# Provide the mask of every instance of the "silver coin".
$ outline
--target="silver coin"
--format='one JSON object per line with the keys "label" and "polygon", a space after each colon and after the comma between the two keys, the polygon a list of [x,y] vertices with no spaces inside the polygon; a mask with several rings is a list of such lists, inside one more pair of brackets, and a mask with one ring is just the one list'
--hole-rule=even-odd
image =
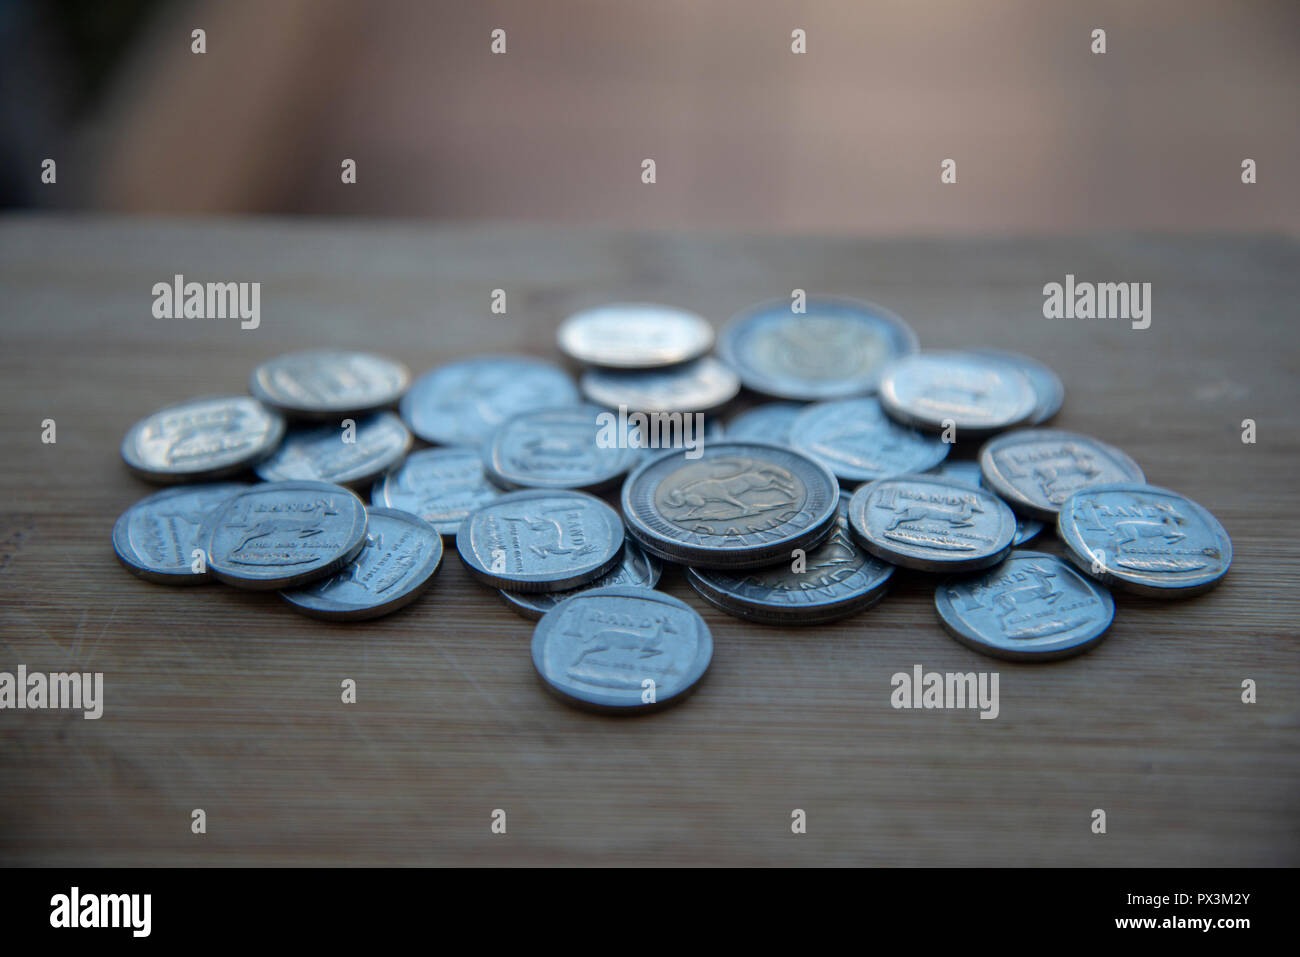
{"label": "silver coin", "polygon": [[795,421],[792,428],[792,447],[818,460],[832,471],[843,484],[855,484],[889,476],[922,472],[935,466],[948,455],[951,446],[937,438],[896,423],[887,416],[875,398],[857,398],[818,403],[809,406]]}
{"label": "silver coin", "polygon": [[988,656],[1022,661],[1044,661],[1080,654],[1101,642],[1114,617],[1114,602],[1109,592],[1085,578],[1055,556],[1035,551],[1017,550],[1002,563],[984,574],[946,581],[936,588],[935,605],[944,628],[958,641]]}
{"label": "silver coin", "polygon": [[1232,560],[1232,542],[1222,525],[1207,509],[1175,492],[1141,483],[1120,483],[1089,488],[1075,493],[1063,503],[1058,520],[1058,531],[1066,546],[1067,556],[1087,574],[1123,590],[1158,598],[1185,597],[1202,593],[1215,586],[1227,572]]}
{"label": "silver coin", "polygon": [[208,481],[237,473],[252,466],[276,450],[285,432],[285,422],[281,415],[248,396],[197,398],[160,410],[139,421],[129,429],[121,445],[121,454],[128,467],[137,475],[147,480],[160,483]]}
{"label": "silver coin", "polygon": [[959,572],[976,570],[997,564],[1010,552],[1016,529],[1015,518],[1008,506],[990,492],[946,479],[925,475],[911,475],[878,480],[860,487],[849,502],[849,517],[855,538],[867,551],[887,562],[926,572]]}
{"label": "silver coin", "polygon": [[1027,425],[1038,425],[1054,417],[1060,409],[1064,401],[1065,391],[1062,381],[1053,370],[1037,360],[1014,352],[983,349],[974,349],[974,353],[999,359],[1011,363],[1029,380],[1037,396],[1036,408]]}
{"label": "silver coin", "polygon": [[706,320],[692,312],[667,306],[645,303],[615,303],[582,311],[568,317],[559,328],[557,338],[560,349],[578,362],[601,367],[627,369],[649,369],[675,365],[701,357],[713,347],[714,331]]}
{"label": "silver coin", "polygon": [[280,356],[259,365],[252,373],[249,386],[252,395],[288,416],[298,418],[334,419],[378,410],[396,404],[409,384],[409,372],[403,365],[385,357],[361,352],[305,351]]}
{"label": "silver coin", "polygon": [[779,300],[759,304],[733,318],[721,332],[718,354],[737,371],[746,388],[778,398],[811,401],[853,397],[875,393],[882,369],[891,360],[917,350],[916,334],[900,317],[878,305],[840,297],[817,297],[808,299],[805,313],[793,313],[791,301]]}
{"label": "silver coin", "polygon": [[443,536],[454,536],[466,517],[477,508],[500,497],[503,491],[486,478],[480,453],[470,448],[424,449],[411,454],[397,467],[378,479],[372,490],[372,503],[377,506],[403,510],[417,515],[430,524]]}
{"label": "silver coin", "polygon": [[682,601],[652,589],[622,585],[588,591],[561,603],[538,622],[531,644],[533,663],[546,688],[569,705],[607,713],[637,713],[653,711],[679,702],[694,690],[710,664],[713,648],[712,636],[702,617]]}
{"label": "silver coin", "polygon": [[502,488],[572,489],[594,491],[606,488],[618,481],[643,458],[636,438],[615,413],[590,405],[571,405],[553,408],[533,410],[510,418],[495,430],[486,448],[484,466],[487,477]]}
{"label": "silver coin", "polygon": [[178,585],[202,584],[212,580],[204,555],[198,572],[194,570],[196,550],[203,551],[199,543],[199,531],[204,518],[216,507],[235,494],[250,487],[247,483],[215,483],[193,485],[163,490],[135,503],[119,517],[113,528],[112,539],[115,553],[124,566],[134,574],[148,581]]}
{"label": "silver coin", "polygon": [[885,411],[898,422],[939,433],[953,425],[959,441],[966,436],[983,436],[1025,423],[1033,416],[1038,404],[1038,396],[1027,376],[1006,361],[973,353],[951,352],[947,353],[922,353],[897,360],[886,368],[881,377],[880,400]]}
{"label": "silver coin", "polygon": [[592,589],[623,585],[652,588],[658,583],[662,573],[662,565],[658,559],[642,550],[635,540],[629,536],[625,538],[621,560],[614,570],[581,588],[559,592],[543,593],[521,593],[501,590],[500,594],[507,605],[525,618],[536,620],[563,601]]}
{"label": "silver coin", "polygon": [[979,456],[984,484],[1008,502],[1017,513],[1045,521],[1054,521],[1062,504],[1069,496],[1082,489],[1120,482],[1144,484],[1144,474],[1136,462],[1119,449],[1084,435],[1057,430],[1029,429],[1015,431],[992,439],[982,447]]}
{"label": "silver coin", "polygon": [[469,514],[456,535],[457,550],[470,574],[494,588],[520,592],[549,592],[573,589],[605,575],[618,564],[626,531],[617,512],[594,495],[568,490],[526,490],[507,493]]}
{"label": "silver coin", "polygon": [[531,409],[577,403],[578,394],[571,377],[556,365],[532,358],[510,356],[482,356],[459,361],[428,372],[417,379],[400,403],[402,419],[416,436],[431,444],[480,446],[489,439],[493,430],[511,416]]}
{"label": "silver coin", "polygon": [[791,430],[794,420],[808,407],[802,403],[768,402],[754,407],[732,418],[727,425],[727,436],[737,440],[765,442],[789,446],[792,438]]}
{"label": "silver coin", "polygon": [[290,589],[331,575],[351,562],[366,542],[366,509],[357,496],[341,486],[311,481],[260,483],[226,500],[209,514],[202,525],[200,545],[208,552],[208,567],[216,579],[241,588],[257,590]]}
{"label": "silver coin", "polygon": [[370,482],[403,459],[412,445],[412,437],[400,418],[392,412],[379,412],[342,423],[290,430],[278,450],[254,468],[259,476],[267,482],[300,480],[319,481],[352,486]]}
{"label": "silver coin", "polygon": [[[988,488],[982,480],[982,471],[977,461],[950,459],[928,470],[928,474],[936,475],[979,488]],[[1042,533],[1045,526],[1042,522],[1016,514],[1016,531],[1012,545],[1017,548]]]}
{"label": "silver coin", "polygon": [[751,568],[786,560],[795,548],[810,549],[826,538],[834,524],[840,489],[833,475],[819,463],[788,448],[768,444],[728,441],[708,444],[697,459],[684,452],[667,452],[645,463],[625,481],[620,500],[629,532],[650,552],[671,561],[704,568]]}
{"label": "silver coin", "polygon": [[733,371],[714,358],[706,356],[688,363],[662,370],[624,371],[590,369],[581,376],[580,384],[583,395],[592,402],[613,409],[624,408],[636,412],[654,413],[707,412],[725,404],[739,393],[740,382]]}
{"label": "silver coin", "polygon": [[365,545],[351,562],[332,576],[301,588],[283,591],[280,596],[295,609],[310,617],[339,621],[365,620],[389,614],[411,603],[429,586],[444,554],[441,537],[432,526],[417,516],[400,510],[372,507],[368,508]]}

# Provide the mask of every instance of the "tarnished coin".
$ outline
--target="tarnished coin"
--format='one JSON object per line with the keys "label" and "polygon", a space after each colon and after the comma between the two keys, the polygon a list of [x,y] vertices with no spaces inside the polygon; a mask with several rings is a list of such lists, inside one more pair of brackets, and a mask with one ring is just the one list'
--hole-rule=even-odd
{"label": "tarnished coin", "polygon": [[482,356],[459,361],[427,372],[415,381],[400,403],[402,418],[413,433],[424,441],[435,444],[479,446],[488,440],[493,430],[511,416],[532,409],[576,403],[579,395],[570,376],[556,365],[532,358],[512,356]]}
{"label": "tarnished coin", "polygon": [[559,490],[528,490],[506,493],[468,515],[457,534],[457,549],[470,574],[491,587],[519,592],[552,592],[576,588],[608,573],[618,564],[625,535],[623,523],[616,511],[596,497],[582,492]]}
{"label": "tarnished coin", "polygon": [[357,621],[386,615],[410,604],[427,588],[439,567],[443,553],[441,537],[428,523],[416,516],[400,510],[372,507],[367,509],[368,517],[364,547],[350,563],[332,576],[303,587],[281,592],[281,597],[295,609],[310,617],[339,621]]}
{"label": "tarnished coin", "polygon": [[290,430],[278,450],[256,466],[256,472],[265,481],[311,480],[351,486],[370,482],[403,459],[411,446],[412,437],[398,416],[391,412],[381,412],[336,424]]}
{"label": "tarnished coin", "polygon": [[948,455],[950,445],[937,438],[898,424],[886,416],[876,398],[858,398],[819,403],[809,406],[795,421],[792,428],[792,447],[815,458],[828,467],[843,484],[855,484],[890,476],[920,472],[933,467]]}
{"label": "tarnished coin", "polygon": [[645,463],[625,481],[620,500],[629,531],[647,551],[671,561],[698,567],[728,569],[758,567],[790,559],[793,548],[812,548],[828,536],[834,523],[839,495],[838,483],[826,467],[787,447],[729,440],[705,445],[701,456],[691,459],[686,452],[667,452]]}
{"label": "tarnished coin", "polygon": [[739,391],[740,383],[734,372],[716,359],[707,356],[688,363],[662,370],[624,371],[590,369],[581,376],[580,384],[584,396],[592,402],[612,409],[625,408],[629,410],[650,413],[705,412],[718,408],[734,398]]}
{"label": "tarnished coin", "polygon": [[1141,484],[1146,480],[1141,469],[1125,452],[1088,436],[1056,430],[1029,429],[1015,431],[992,439],[982,447],[979,457],[984,484],[1008,502],[1017,513],[1045,521],[1055,521],[1062,503],[1076,491],[1100,485],[1120,482]]}
{"label": "tarnished coin", "polygon": [[1027,376],[1005,360],[968,352],[935,352],[907,356],[889,364],[881,376],[880,399],[884,410],[898,422],[940,433],[951,425],[955,427],[957,440],[969,435],[982,436],[1022,424],[1031,419],[1038,405],[1038,396]]}
{"label": "tarnished coin", "polygon": [[[933,474],[979,488],[987,488],[982,480],[982,471],[977,461],[950,458],[931,469],[927,470],[929,474]],[[1016,514],[1016,532],[1013,542],[1013,547],[1017,547],[1033,539],[1043,531],[1044,526],[1042,522]]]}
{"label": "tarnished coin", "polygon": [[589,584],[576,589],[559,592],[541,593],[521,593],[501,590],[500,594],[507,605],[524,617],[536,620],[563,601],[576,595],[592,589],[623,585],[652,588],[658,583],[662,572],[662,565],[656,557],[645,552],[629,535],[625,540],[621,560],[614,570]]}
{"label": "tarnished coin", "polygon": [[878,480],[858,488],[849,503],[849,518],[856,541],[883,561],[926,572],[965,572],[996,565],[1010,552],[1016,529],[1015,517],[1007,505],[988,491],[930,475],[911,475]]}
{"label": "tarnished coin", "polygon": [[263,402],[293,418],[334,419],[374,411],[396,404],[409,385],[409,372],[403,365],[385,357],[361,352],[305,351],[280,356],[263,363],[254,370],[250,379],[250,392]]}
{"label": "tarnished coin", "polygon": [[983,349],[974,349],[975,354],[997,358],[1012,364],[1029,380],[1037,396],[1036,406],[1033,414],[1027,424],[1038,425],[1052,418],[1060,409],[1064,400],[1065,390],[1062,381],[1053,370],[1037,360],[1014,352]]}
{"label": "tarnished coin", "polygon": [[754,407],[732,418],[727,425],[727,436],[735,440],[764,442],[785,445],[791,444],[793,421],[808,407],[802,403],[769,402]]}
{"label": "tarnished coin", "polygon": [[778,398],[811,401],[853,397],[875,393],[883,366],[891,360],[917,350],[916,335],[902,319],[886,309],[870,303],[835,297],[808,298],[805,313],[794,313],[788,299],[759,304],[731,319],[719,338],[719,355],[737,372],[746,388]]}
{"label": "tarnished coin", "polygon": [[479,452],[469,448],[423,449],[409,455],[402,464],[378,479],[372,490],[372,503],[377,506],[403,510],[417,515],[429,523],[443,536],[454,536],[466,517],[477,508],[501,496],[502,490],[487,479]]}
{"label": "tarnished coin", "polygon": [[257,484],[223,502],[211,512],[202,525],[199,544],[208,552],[208,567],[216,579],[240,588],[258,590],[290,589],[331,575],[351,562],[366,542],[366,508],[358,497],[341,486],[316,481],[294,481]]}
{"label": "tarnished coin", "polygon": [[[149,581],[166,584],[184,585],[201,584],[212,580],[206,561],[206,554],[197,557],[194,552],[204,550],[199,544],[199,531],[204,518],[226,499],[251,486],[245,483],[213,483],[163,490],[137,502],[119,517],[113,528],[112,539],[115,553],[124,566],[134,574]],[[196,557],[204,559],[196,564]]]}
{"label": "tarnished coin", "polygon": [[556,335],[560,349],[578,362],[601,367],[625,369],[649,369],[675,365],[701,357],[709,351],[714,341],[713,329],[706,320],[692,312],[667,306],[647,303],[615,303],[575,313],[562,323]]}
{"label": "tarnished coin", "polygon": [[620,423],[618,414],[590,405],[571,405],[525,412],[509,419],[494,431],[486,449],[484,467],[489,480],[506,489],[522,488],[599,490],[614,484],[643,459],[641,452],[625,423]]}
{"label": "tarnished coin", "polygon": [[1175,492],[1135,482],[1098,486],[1076,492],[1062,504],[1057,529],[1066,547],[1068,557],[1086,573],[1122,590],[1159,598],[1187,597],[1210,590],[1227,572],[1232,560],[1232,542],[1222,525],[1207,509]]}
{"label": "tarnished coin", "polygon": [[234,474],[252,466],[276,450],[285,432],[285,422],[281,415],[249,396],[231,396],[194,399],[156,412],[138,422],[129,429],[121,445],[121,454],[128,467],[138,476],[157,483],[206,481]]}
{"label": "tarnished coin", "polygon": [[562,603],[539,620],[532,639],[532,661],[546,688],[569,705],[607,713],[636,713],[654,711],[682,700],[695,688],[710,664],[713,648],[712,635],[701,616],[680,600],[651,589],[621,585],[584,592]]}
{"label": "tarnished coin", "polygon": [[1114,618],[1114,601],[1109,593],[1054,556],[1036,551],[1016,550],[999,566],[981,575],[948,580],[936,587],[935,604],[942,624],[954,638],[977,651],[994,657],[1024,661],[1045,661],[1079,654],[1099,644]]}

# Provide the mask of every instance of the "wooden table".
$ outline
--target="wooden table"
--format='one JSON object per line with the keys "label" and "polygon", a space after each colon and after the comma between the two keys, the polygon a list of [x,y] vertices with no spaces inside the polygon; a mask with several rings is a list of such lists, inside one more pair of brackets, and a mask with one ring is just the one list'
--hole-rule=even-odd
{"label": "wooden table", "polygon": [[[1127,238],[943,241],[628,234],[601,230],[234,221],[162,222],[11,217],[0,221],[4,470],[0,538],[0,670],[103,671],[106,707],[98,722],[67,711],[0,711],[0,864],[746,864],[1247,865],[1300,863],[1300,671],[1297,667],[1297,313],[1300,247],[1286,238]],[[1057,425],[1115,442],[1138,459],[1153,483],[1175,488],[1213,510],[1235,539],[1235,567],[1217,591],[1185,602],[1120,599],[1109,639],[1085,657],[1038,666],[985,659],[953,641],[937,625],[930,583],[912,577],[875,609],[843,622],[800,630],[753,626],[708,608],[672,570],[663,587],[701,611],[716,637],[715,661],[699,693],[684,705],[644,719],[604,719],[567,708],[541,691],[527,653],[532,627],[468,577],[452,550],[431,592],[409,610],[369,623],[333,626],[297,616],[273,595],[147,585],[117,566],[108,537],[117,514],[153,489],[128,475],[117,454],[126,427],[155,408],[196,394],[242,392],[254,364],[281,351],[317,346],[368,348],[402,357],[415,371],[485,350],[555,356],[555,324],[573,308],[615,299],[654,299],[694,308],[717,321],[757,299],[787,296],[794,287],[873,298],[909,318],[927,349],[976,345],[1020,349],[1057,368],[1069,392]],[[151,286],[178,273],[198,281],[261,281],[262,326],[245,332],[234,321],[153,319]],[[1042,287],[1071,273],[1081,280],[1152,282],[1153,325],[1142,332],[1121,321],[1044,319]],[[891,676],[918,663],[928,670],[999,672],[1002,714],[890,708]],[[507,290],[507,315],[489,311],[494,288]],[[356,679],[358,703],[340,702],[342,679]],[[792,810],[807,811],[807,834],[791,833]],[[42,419],[57,421],[56,444],[41,443]],[[1245,678],[1258,682],[1258,704],[1240,700]],[[1107,811],[1107,834],[1091,833],[1094,808]],[[1257,421],[1258,443],[1242,444],[1244,418]],[[493,809],[506,810],[507,834],[491,833]],[[190,832],[194,808],[206,811],[207,834]]]}

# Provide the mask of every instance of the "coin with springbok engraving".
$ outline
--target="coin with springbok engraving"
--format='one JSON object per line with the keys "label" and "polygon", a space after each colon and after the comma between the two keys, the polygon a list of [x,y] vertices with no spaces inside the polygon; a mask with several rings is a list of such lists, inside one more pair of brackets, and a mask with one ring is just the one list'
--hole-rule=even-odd
{"label": "coin with springbok engraving", "polygon": [[1062,504],[1057,529],[1067,549],[1067,557],[1087,574],[1119,589],[1156,598],[1177,598],[1200,594],[1215,586],[1229,570],[1232,559],[1232,542],[1220,522],[1204,507],[1171,490],[1135,483],[1122,483],[1093,487],[1076,492]]}
{"label": "coin with springbok engraving", "polygon": [[818,460],[832,471],[842,483],[854,485],[884,477],[924,471],[935,466],[948,455],[950,445],[935,437],[896,423],[887,416],[876,399],[868,397],[819,403],[809,406],[795,421],[792,427],[792,444],[795,449]]}
{"label": "coin with springbok engraving", "polygon": [[207,481],[235,474],[254,465],[276,450],[285,432],[285,421],[281,415],[249,396],[231,396],[194,399],[156,412],[138,422],[129,429],[121,445],[121,454],[126,464],[137,476],[156,483],[171,483]]}
{"label": "coin with springbok engraving", "polygon": [[583,394],[589,401],[611,409],[625,408],[634,412],[654,413],[707,412],[722,406],[736,396],[741,384],[732,370],[714,358],[707,356],[688,363],[661,370],[629,371],[590,369],[582,375],[580,383]]}
{"label": "coin with springbok engraving", "polygon": [[560,349],[579,362],[600,367],[626,369],[649,369],[675,365],[701,357],[713,346],[714,334],[710,324],[695,313],[667,306],[647,303],[616,303],[581,311],[570,316],[559,327],[557,338]]}
{"label": "coin with springbok engraving", "polygon": [[712,635],[700,615],[680,600],[648,588],[620,585],[583,592],[565,601],[542,617],[535,629],[531,647],[534,666],[547,689],[569,705],[606,713],[629,714],[653,711],[680,702],[696,688],[711,662],[713,647]]}
{"label": "coin with springbok engraving", "polygon": [[396,404],[409,385],[409,371],[399,363],[381,356],[360,352],[322,351],[305,351],[283,355],[262,363],[251,374],[249,386],[252,395],[291,418],[334,419],[375,411]]}
{"label": "coin with springbok engraving", "polygon": [[417,515],[429,523],[443,536],[454,536],[465,518],[477,508],[499,497],[503,491],[487,479],[479,451],[470,448],[424,449],[411,454],[400,465],[377,480],[372,490],[372,503],[377,506],[403,510]]}
{"label": "coin with springbok engraving", "polygon": [[1058,375],[1051,369],[1039,361],[1015,352],[983,349],[970,350],[978,355],[986,356],[1005,361],[1016,367],[1030,382],[1037,396],[1036,406],[1033,414],[1027,424],[1038,425],[1055,416],[1063,404],[1065,393],[1064,385]]}
{"label": "coin with springbok engraving", "polygon": [[[982,479],[982,472],[978,462],[951,458],[928,470],[928,474],[936,475],[978,488],[987,488]],[[1016,548],[1040,534],[1044,528],[1044,523],[1016,514],[1016,533],[1012,545]]]}
{"label": "coin with springbok engraving", "polygon": [[960,642],[984,654],[999,658],[1023,661],[1044,661],[1081,654],[1101,642],[1114,617],[1114,602],[1108,591],[1092,582],[1053,555],[1018,549],[999,565],[983,574],[948,580],[936,586],[935,605],[944,628]]}
{"label": "coin with springbok engraving", "polygon": [[984,484],[1007,501],[1018,514],[1053,523],[1063,502],[1077,491],[1105,484],[1145,482],[1144,474],[1136,462],[1121,450],[1088,436],[1059,430],[1028,429],[1014,431],[991,440],[982,447],[979,457]]}
{"label": "coin with springbok engraving", "polygon": [[1032,418],[1038,406],[1038,395],[1026,374],[1005,360],[969,352],[935,352],[907,356],[890,363],[881,375],[880,402],[890,417],[902,423],[937,433],[954,427],[958,441],[969,436],[981,437],[1023,424]]}
{"label": "coin with springbok engraving", "polygon": [[336,424],[290,430],[278,450],[256,466],[256,473],[265,481],[311,480],[351,486],[369,483],[402,460],[411,446],[412,437],[399,417],[391,412],[379,412],[356,420],[348,419]]}
{"label": "coin with springbok engraving", "polygon": [[791,430],[795,419],[808,407],[803,403],[769,402],[754,407],[738,415],[729,421],[726,427],[726,435],[734,440],[765,442],[789,446],[792,438]]}
{"label": "coin with springbok engraving", "polygon": [[165,489],[137,502],[119,517],[113,528],[112,539],[115,553],[124,566],[135,575],[152,582],[179,585],[201,584],[212,580],[204,554],[199,542],[199,529],[205,517],[227,499],[250,486],[246,483],[211,483]]}
{"label": "coin with springbok engraving", "polygon": [[571,405],[554,408],[533,410],[510,418],[495,430],[485,452],[485,468],[488,478],[504,489],[535,488],[598,491],[617,482],[642,460],[641,451],[630,438],[630,428],[621,428],[616,413],[589,405]]}
{"label": "coin with springbok engraving", "polygon": [[546,593],[523,593],[500,590],[504,602],[523,617],[536,620],[560,603],[576,595],[592,589],[623,585],[653,588],[661,577],[662,565],[656,557],[645,552],[629,535],[625,539],[621,560],[614,570],[589,584],[580,588],[566,591]]}

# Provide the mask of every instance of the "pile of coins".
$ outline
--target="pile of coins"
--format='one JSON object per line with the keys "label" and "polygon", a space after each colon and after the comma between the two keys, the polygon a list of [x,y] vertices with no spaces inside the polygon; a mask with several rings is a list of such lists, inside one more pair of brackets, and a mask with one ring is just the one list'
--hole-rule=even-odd
{"label": "pile of coins", "polygon": [[[1079,653],[1102,641],[1116,607],[1106,586],[1162,598],[1197,594],[1215,585],[1231,565],[1231,541],[1213,514],[1178,493],[1148,485],[1140,467],[1123,452],[1091,437],[1042,427],[1063,406],[1064,386],[1050,369],[1022,355],[994,351],[922,352],[904,320],[873,303],[812,297],[797,311],[786,301],[761,304],[734,317],[717,339],[708,321],[687,311],[650,304],[616,304],[573,314],[558,329],[560,350],[586,368],[577,381],[559,365],[526,356],[483,356],[452,362],[411,381],[399,362],[352,352],[305,352],[275,358],[253,370],[248,395],[197,399],[156,412],[127,431],[121,455],[137,476],[173,486],[128,508],[112,530],[115,552],[128,569],[149,581],[277,590],[292,609],[321,618],[353,621],[389,613],[415,600],[435,577],[448,535],[468,572],[526,618],[536,619],[531,656],[545,687],[570,704],[615,714],[652,710],[682,700],[706,673],[713,641],[702,616],[656,588],[667,562],[684,567],[685,580],[709,605],[742,619],[774,625],[808,625],[858,614],[882,599],[899,570],[934,577],[938,619],[953,637],[988,656],[1045,661]],[[743,389],[769,399],[722,424],[715,414]],[[1020,547],[1054,525],[1068,559]],[[957,439],[982,441],[977,461],[948,458]],[[252,470],[260,483],[229,481]],[[369,507],[352,489],[370,489]],[[412,452],[413,436],[432,446]]]}

